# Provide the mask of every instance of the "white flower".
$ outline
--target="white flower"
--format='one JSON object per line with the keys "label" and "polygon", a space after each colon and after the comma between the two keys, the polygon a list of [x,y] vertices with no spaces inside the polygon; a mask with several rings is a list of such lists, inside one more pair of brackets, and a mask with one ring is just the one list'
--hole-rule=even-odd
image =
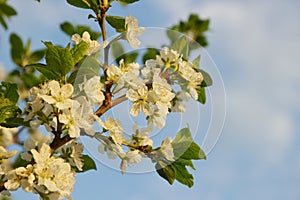
{"label": "white flower", "polygon": [[123,74],[120,68],[116,66],[113,64],[108,67],[106,72],[107,74],[108,79],[106,80],[109,82],[116,83],[118,82],[120,78]]}
{"label": "white flower", "polygon": [[145,62],[145,66],[141,71],[141,73],[145,79],[145,81],[151,81],[155,75],[156,75],[160,74],[161,70],[160,67],[158,67],[156,60],[150,59]]}
{"label": "white flower", "polygon": [[161,129],[162,128],[165,126],[166,122],[166,117],[168,113],[168,108],[166,106],[158,104],[154,105],[156,106],[151,107],[149,115],[147,119],[148,125],[150,127],[154,126]]}
{"label": "white flower", "polygon": [[173,104],[171,109],[173,113],[174,112],[178,112],[183,113],[186,111],[186,107],[184,103],[182,102],[184,101],[188,101],[191,97],[189,93],[185,91],[180,91],[176,93],[176,97]]}
{"label": "white flower", "polygon": [[96,52],[97,52],[97,51],[101,46],[99,42],[94,40],[92,40],[90,39],[90,35],[86,30],[84,33],[83,31],[82,38],[79,34],[75,34],[71,36],[73,37],[71,38],[73,42],[77,45],[78,44],[82,41],[86,42],[89,46],[89,51],[88,49],[87,55],[90,55]]}
{"label": "white flower", "polygon": [[192,68],[192,64],[184,61],[179,66],[179,72],[180,74],[188,83],[186,87],[188,92],[189,92],[193,99],[194,98],[196,101],[198,98],[198,96],[197,89],[201,87],[200,86],[203,80],[203,76],[201,72],[197,72]]}
{"label": "white flower", "polygon": [[82,171],[82,168],[84,164],[83,162],[82,155],[83,149],[84,149],[82,144],[75,141],[72,141],[68,143],[61,148],[59,150],[60,154],[64,156],[66,161],[70,163],[70,165],[75,167],[79,170]]}
{"label": "white flower", "polygon": [[92,106],[99,105],[101,105],[103,102],[105,98],[103,92],[102,93],[103,88],[104,88],[102,83],[100,82],[100,78],[99,76],[95,76],[91,78],[83,83],[82,86],[81,86],[85,93],[88,100]]}
{"label": "white flower", "polygon": [[62,158],[56,158],[53,156],[51,156],[51,150],[49,146],[45,144],[43,144],[39,151],[35,150],[34,148],[31,152],[35,161],[34,168],[34,173],[36,177],[38,186],[43,186],[49,191],[46,194],[50,192],[58,193],[60,199],[70,196],[75,180],[75,174],[76,173],[72,172],[70,164],[66,163]]}
{"label": "white flower", "polygon": [[129,89],[126,94],[126,97],[133,102],[133,104],[130,110],[130,114],[133,116],[137,116],[139,113],[141,109],[145,115],[149,115],[150,110],[150,106],[148,100],[148,90],[147,86],[144,85],[137,90]]}
{"label": "white flower", "polygon": [[134,145],[143,146],[153,146],[153,140],[148,137],[149,133],[153,130],[152,129],[151,127],[147,127],[139,129],[137,123],[135,123],[133,127],[133,132],[135,133],[131,136],[131,140]]}
{"label": "white flower", "polygon": [[125,19],[126,37],[127,40],[132,48],[137,48],[140,44],[140,42],[136,37],[143,34],[145,32],[145,28],[143,27],[138,27],[138,20],[132,16],[127,16]]}
{"label": "white flower", "polygon": [[93,111],[91,107],[87,102],[85,97],[82,96],[73,101],[73,106],[69,109],[63,110],[63,112],[59,117],[59,121],[64,124],[65,124],[65,128],[69,129],[68,130],[68,134],[73,138],[78,138],[80,135],[81,128],[85,130],[85,132],[91,135],[95,134],[92,128],[92,124],[94,123]]}
{"label": "white flower", "polygon": [[133,163],[137,163],[141,162],[142,158],[141,153],[140,155],[139,150],[132,150],[134,151],[129,151],[127,152],[122,160],[120,167],[121,168],[121,172],[124,174],[126,170],[127,165]]}
{"label": "white flower", "polygon": [[59,82],[53,80],[48,83],[48,84],[51,94],[49,95],[41,95],[41,98],[48,103],[51,104],[55,105],[58,109],[66,109],[71,107],[73,102],[71,99],[70,99],[73,93],[73,86],[70,84],[66,84],[61,87],[60,86]]}
{"label": "white flower", "polygon": [[111,118],[106,119],[105,124],[99,117],[95,116],[95,118],[98,122],[105,130],[109,131],[109,133],[111,137],[115,144],[120,145],[122,144],[125,139],[124,138],[123,134],[121,134],[123,131],[122,127],[120,122]]}
{"label": "white flower", "polygon": [[17,133],[18,131],[18,129],[16,128],[8,128],[0,126],[0,146],[2,146],[6,147],[13,143],[13,134]]}
{"label": "white flower", "polygon": [[157,64],[159,64],[161,66],[165,66],[167,68],[171,67],[175,70],[177,70],[179,66],[179,65],[182,61],[182,59],[178,52],[172,49],[167,48],[169,47],[164,47],[160,52],[160,57],[158,54],[156,57]]}
{"label": "white flower", "polygon": [[172,144],[172,139],[169,137],[167,137],[162,143],[161,148],[160,146],[160,150],[163,155],[166,159],[170,161],[174,161],[174,154]]}

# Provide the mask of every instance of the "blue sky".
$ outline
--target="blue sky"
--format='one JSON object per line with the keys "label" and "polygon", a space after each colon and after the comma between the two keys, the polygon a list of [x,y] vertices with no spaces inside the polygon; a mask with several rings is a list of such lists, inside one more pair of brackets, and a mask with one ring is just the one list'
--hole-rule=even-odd
{"label": "blue sky", "polygon": [[[217,66],[222,76],[225,86],[227,99],[226,104],[227,116],[222,134],[217,144],[208,156],[207,161],[196,162],[195,185],[190,189],[176,183],[172,187],[154,173],[122,175],[117,171],[98,163],[98,171],[91,171],[84,174],[78,175],[73,194],[74,200],[87,199],[116,199],[133,200],[168,199],[179,200],[183,199],[196,200],[200,199],[209,200],[250,200],[254,199],[275,200],[287,199],[292,200],[300,200],[300,155],[300,140],[299,131],[300,108],[299,104],[300,94],[300,65],[298,60],[300,49],[300,2],[293,0],[280,1],[262,0],[243,1],[233,0],[188,0],[184,1],[164,0],[142,0],[131,7],[126,8],[114,4],[111,10],[112,15],[119,13],[124,16],[130,14],[138,18],[140,24],[146,27],[167,27],[177,23],[179,19],[185,19],[192,12],[211,19],[211,30],[207,36],[210,44],[207,49]],[[22,38],[26,39],[31,37],[33,41],[33,48],[42,47],[41,40],[50,40],[57,44],[65,44],[69,42],[69,38],[59,31],[59,23],[67,21],[92,25],[96,29],[96,25],[86,20],[87,12],[69,6],[62,1],[56,0],[44,0],[39,4],[33,1],[9,1],[19,12],[19,16],[12,19],[9,24],[10,29],[7,33],[0,29],[0,62],[9,70],[12,65],[9,58],[9,48],[7,40],[9,33],[15,31],[22,34]],[[19,191],[13,195],[16,200],[25,200],[38,199],[38,197]]]}

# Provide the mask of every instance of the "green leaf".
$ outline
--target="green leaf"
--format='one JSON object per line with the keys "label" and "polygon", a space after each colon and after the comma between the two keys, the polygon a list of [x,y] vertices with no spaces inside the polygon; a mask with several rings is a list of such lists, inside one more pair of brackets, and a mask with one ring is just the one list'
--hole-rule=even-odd
{"label": "green leaf", "polygon": [[194,166],[193,162],[191,160],[182,158],[178,158],[175,162],[178,164],[191,167],[193,170],[197,170],[196,169]]}
{"label": "green leaf", "polygon": [[[7,119],[11,118],[15,118],[19,115],[21,111],[20,110],[17,106],[13,105],[8,105],[10,106],[1,106],[0,111],[1,115],[0,116],[0,124],[4,126],[5,126],[6,122]],[[0,101],[2,104],[3,100],[2,102],[0,98]]]}
{"label": "green leaf", "polygon": [[189,160],[194,159],[206,159],[205,155],[201,148],[194,142],[191,134],[189,128],[184,128],[178,132],[175,138],[172,143],[175,159],[176,159],[180,158]]}
{"label": "green leaf", "polygon": [[172,163],[172,166],[175,170],[176,177],[175,177],[177,181],[178,181],[183,184],[189,186],[187,187],[192,187],[194,183],[194,179],[192,175],[193,174],[190,174],[184,165],[179,164],[175,162],[176,163]]}
{"label": "green leaf", "polygon": [[71,52],[73,59],[74,63],[78,63],[84,56],[87,52],[89,48],[89,46],[86,42],[82,41],[73,48],[72,47]]}
{"label": "green leaf", "polygon": [[5,31],[8,27],[3,17],[0,15],[0,24],[4,27]]}
{"label": "green leaf", "polygon": [[81,83],[84,81],[84,78],[88,79],[94,76],[99,75],[100,67],[101,67],[98,60],[95,57],[91,56],[87,56],[81,63],[79,66],[79,68],[75,70],[71,74],[69,78],[68,77],[68,82],[74,84],[76,81],[76,84]]}
{"label": "green leaf", "polygon": [[29,121],[24,121],[24,119],[22,118],[8,118],[4,120],[6,121],[0,124],[0,125],[8,128],[12,128],[21,126],[30,127]]}
{"label": "green leaf", "polygon": [[163,162],[162,161],[158,161],[155,166],[157,172],[160,176],[166,180],[172,185],[174,183],[175,177],[175,170],[173,166],[171,165],[167,165]]}
{"label": "green leaf", "polygon": [[171,48],[175,50],[180,54],[182,54],[183,58],[187,60],[188,60],[189,51],[188,40],[185,36],[182,36],[172,44]]}
{"label": "green leaf", "polygon": [[111,46],[111,53],[114,59],[118,64],[118,60],[121,60],[119,59],[118,58],[124,55],[125,51],[121,43],[117,41],[115,42],[113,42]]}
{"label": "green leaf", "polygon": [[61,30],[67,34],[67,35],[71,36],[76,33],[76,32],[73,26],[70,22],[65,22],[61,24],[60,25]]}
{"label": "green leaf", "polygon": [[201,72],[204,80],[202,81],[201,86],[202,87],[207,87],[212,85],[213,83],[213,81],[210,75],[206,72],[204,70],[200,69],[199,72]]}
{"label": "green leaf", "polygon": [[16,65],[21,66],[22,64],[23,57],[24,53],[24,46],[22,40],[17,34],[13,33],[10,35],[11,53],[11,57],[13,61]]}
{"label": "green leaf", "polygon": [[119,3],[127,5],[128,4],[130,4],[138,1],[140,0],[117,0]]}
{"label": "green leaf", "polygon": [[24,167],[30,162],[27,161],[22,159],[21,154],[19,154],[16,158],[16,159],[12,165],[14,169],[18,168],[19,167]]}
{"label": "green leaf", "polygon": [[201,87],[198,89],[197,90],[198,96],[198,100],[197,98],[198,102],[199,102],[203,104],[207,103],[206,102],[206,95],[205,88]]}
{"label": "green leaf", "polygon": [[194,70],[195,69],[199,69],[200,65],[200,60],[201,56],[199,54],[199,56],[195,58],[192,62]]}
{"label": "green leaf", "polygon": [[59,75],[55,70],[52,69],[54,68],[49,68],[47,65],[39,63],[35,63],[37,64],[32,64],[25,66],[28,67],[32,67],[34,68],[42,74],[48,79],[50,79],[48,80],[54,79],[54,80],[59,78],[60,77],[60,73]]}
{"label": "green leaf", "polygon": [[16,13],[15,9],[8,5],[4,3],[0,3],[0,14],[1,12],[5,15],[8,16],[12,16],[17,14],[17,11]]}
{"label": "green leaf", "polygon": [[47,48],[46,55],[46,62],[48,67],[51,67],[51,71],[53,72],[57,72],[62,76],[64,76],[73,69],[74,65],[74,63],[72,55],[69,47],[63,48],[58,46],[54,46],[52,43],[48,42],[44,42]]}
{"label": "green leaf", "polygon": [[159,51],[157,49],[153,48],[148,48],[146,53],[144,54],[142,59],[143,61],[144,64],[147,60],[153,59],[156,59],[156,55],[160,54],[159,53]]}
{"label": "green leaf", "polygon": [[15,104],[17,103],[19,98],[18,89],[17,85],[13,83],[6,82],[2,82],[1,89],[1,93],[0,97],[2,96],[3,98],[3,96],[8,99],[13,103],[11,104]]}
{"label": "green leaf", "polygon": [[91,157],[87,155],[83,155],[82,157],[84,165],[83,164],[82,170],[83,168],[82,172],[84,172],[90,170],[97,170],[97,169],[96,165],[94,161]]}
{"label": "green leaf", "polygon": [[68,3],[71,5],[79,8],[88,9],[91,7],[90,2],[90,0],[82,1],[84,0],[67,0],[67,4]]}
{"label": "green leaf", "polygon": [[41,49],[43,50],[38,50],[33,52],[29,57],[29,63],[32,64],[30,63],[35,63],[39,61],[44,57],[45,53],[45,49]]}
{"label": "green leaf", "polygon": [[137,56],[138,58],[138,53],[136,52],[131,52],[133,53],[128,53],[121,57],[120,56],[120,60],[123,59],[124,59],[125,66],[127,64],[129,64],[136,61]]}
{"label": "green leaf", "polygon": [[124,32],[125,30],[125,18],[118,16],[113,16],[107,15],[106,18],[107,22],[118,32]]}

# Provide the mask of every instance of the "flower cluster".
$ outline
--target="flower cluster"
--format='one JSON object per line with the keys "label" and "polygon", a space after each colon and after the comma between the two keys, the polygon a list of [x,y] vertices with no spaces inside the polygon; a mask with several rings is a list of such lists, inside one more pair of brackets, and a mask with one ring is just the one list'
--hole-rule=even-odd
{"label": "flower cluster", "polygon": [[71,165],[63,160],[62,158],[56,157],[51,155],[51,149],[47,144],[43,144],[39,150],[33,149],[31,150],[34,160],[34,164],[29,164],[25,167],[19,167],[13,170],[9,171],[7,176],[7,180],[4,185],[7,190],[13,191],[21,187],[24,191],[36,193],[40,195],[44,199],[49,199],[54,200],[66,198],[70,198],[73,186],[75,182],[75,173],[71,169]]}
{"label": "flower cluster", "polygon": [[39,125],[44,124],[47,130],[51,132],[56,130],[68,133],[70,137],[75,138],[79,137],[81,129],[92,136],[94,133],[92,126],[94,122],[94,116],[92,106],[97,105],[101,105],[104,99],[104,96],[102,90],[103,86],[100,82],[100,76],[95,76],[83,82],[80,86],[80,92],[83,92],[85,95],[73,97],[74,87],[70,83],[62,84],[57,81],[52,80],[39,87],[35,87],[31,89],[30,94],[31,101],[28,108],[29,113],[26,119],[29,120],[32,127],[37,128]]}

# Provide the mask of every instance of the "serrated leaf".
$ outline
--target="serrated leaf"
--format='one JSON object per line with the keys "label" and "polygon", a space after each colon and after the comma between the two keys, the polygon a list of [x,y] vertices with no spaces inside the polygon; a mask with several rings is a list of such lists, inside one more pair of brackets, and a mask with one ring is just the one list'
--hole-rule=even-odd
{"label": "serrated leaf", "polygon": [[175,177],[175,170],[172,165],[167,165],[162,162],[163,161],[158,161],[155,166],[156,170],[158,174],[172,185],[174,183]]}
{"label": "serrated leaf", "polygon": [[182,158],[178,158],[175,162],[176,163],[182,165],[191,167],[193,170],[197,170],[196,169],[194,166],[193,162],[191,160]]}
{"label": "serrated leaf", "polygon": [[140,0],[117,0],[119,3],[127,5],[128,4],[134,3]]}
{"label": "serrated leaf", "polygon": [[180,164],[174,163],[172,163],[172,166],[175,170],[176,177],[175,175],[176,180],[183,184],[189,186],[187,187],[192,187],[194,183],[194,179],[192,175],[192,174],[189,173],[185,166]]}
{"label": "serrated leaf", "polygon": [[44,42],[47,48],[46,55],[46,62],[48,67],[50,67],[52,72],[57,72],[62,76],[66,75],[69,72],[73,69],[74,65],[74,63],[72,55],[69,48],[68,47],[64,48],[58,46],[54,46],[52,43],[48,42]]}
{"label": "serrated leaf", "polygon": [[80,61],[84,56],[87,52],[89,48],[89,46],[86,42],[82,41],[73,48],[72,47],[71,52],[73,59],[74,63],[76,63]]}
{"label": "serrated leaf", "polygon": [[188,60],[189,50],[189,46],[188,46],[189,44],[188,39],[184,36],[182,36],[172,44],[171,49],[177,50],[176,51],[180,54],[182,54],[183,58],[187,60]]}
{"label": "serrated leaf", "polygon": [[175,138],[172,143],[173,150],[175,158],[176,159],[180,158],[183,159],[189,160],[194,159],[206,159],[205,155],[201,148],[194,142],[191,134],[189,128],[184,128],[178,132]]}
{"label": "serrated leaf", "polygon": [[97,170],[97,169],[96,165],[94,161],[91,157],[87,155],[83,155],[82,157],[83,161],[84,164],[82,168],[82,172],[85,172],[91,170]]}
{"label": "serrated leaf", "polygon": [[118,16],[113,16],[107,15],[106,18],[107,22],[118,32],[124,32],[125,30],[125,18]]}
{"label": "serrated leaf", "polygon": [[60,74],[59,74],[54,70],[53,69],[48,67],[47,65],[39,63],[35,63],[37,64],[32,64],[25,66],[28,67],[32,67],[34,68],[42,74],[48,79],[50,80],[52,79],[54,80],[59,78],[60,76]]}
{"label": "serrated leaf", "polygon": [[201,72],[203,77],[203,80],[201,84],[201,87],[207,87],[212,85],[213,83],[213,81],[211,77],[208,73],[201,69],[198,71]]}
{"label": "serrated leaf", "polygon": [[199,102],[203,104],[207,103],[206,102],[206,95],[205,88],[201,87],[198,89],[197,90],[198,96],[198,100],[197,98],[198,102]]}

